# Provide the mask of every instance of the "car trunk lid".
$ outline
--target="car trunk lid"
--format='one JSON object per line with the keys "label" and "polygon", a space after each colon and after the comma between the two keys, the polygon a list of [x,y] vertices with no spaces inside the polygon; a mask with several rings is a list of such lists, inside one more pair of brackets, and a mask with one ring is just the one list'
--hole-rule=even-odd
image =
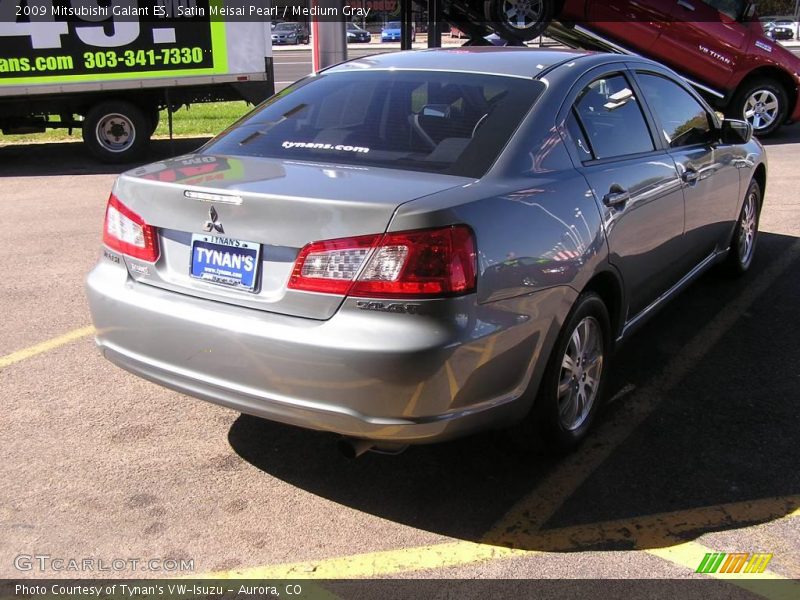
{"label": "car trunk lid", "polygon": [[[139,282],[191,295],[250,308],[315,319],[330,319],[341,303],[343,296],[290,290],[287,286],[297,255],[302,247],[314,241],[383,233],[399,204],[471,182],[466,178],[384,169],[298,162],[264,158],[195,154],[157,163],[129,171],[119,178],[114,192],[121,202],[158,230],[161,255],[154,265],[126,256],[125,260],[131,276]],[[257,268],[252,291],[197,278],[193,241],[204,241],[234,244],[245,242],[258,249]]]}

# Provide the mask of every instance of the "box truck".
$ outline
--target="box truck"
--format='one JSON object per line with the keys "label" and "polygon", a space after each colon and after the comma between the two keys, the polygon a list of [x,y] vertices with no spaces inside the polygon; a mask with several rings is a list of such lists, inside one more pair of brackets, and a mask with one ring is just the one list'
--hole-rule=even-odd
{"label": "box truck", "polygon": [[[162,109],[173,111],[193,103],[236,100],[258,103],[274,93],[274,83],[268,0],[0,0],[0,129],[4,134],[35,133],[54,128],[81,129],[85,145],[94,157],[107,162],[127,162],[142,156],[155,129]],[[250,7],[264,5],[260,14],[250,15]]]}

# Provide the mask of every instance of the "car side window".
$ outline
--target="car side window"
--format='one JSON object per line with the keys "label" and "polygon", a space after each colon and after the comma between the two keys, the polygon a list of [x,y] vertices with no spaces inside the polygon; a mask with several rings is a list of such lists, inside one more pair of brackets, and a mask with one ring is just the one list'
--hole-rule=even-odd
{"label": "car side window", "polygon": [[573,108],[569,113],[566,119],[565,124],[567,132],[577,150],[578,155],[581,161],[590,160],[594,158],[591,148],[583,132]]}
{"label": "car side window", "polygon": [[745,6],[744,0],[700,0],[704,3],[716,9],[721,13],[724,13],[732,19],[738,19],[743,14]]}
{"label": "car side window", "polygon": [[574,105],[574,110],[583,129],[586,139],[596,159],[610,158],[652,151],[655,147],[641,109],[633,91],[626,78],[620,74],[615,74],[594,81],[582,90]]}
{"label": "car side window", "polygon": [[712,126],[711,118],[707,111],[695,98],[679,85],[661,76],[647,73],[638,73],[639,82],[644,96],[656,115],[662,126],[662,134],[665,140],[671,148],[706,143],[711,140]]}

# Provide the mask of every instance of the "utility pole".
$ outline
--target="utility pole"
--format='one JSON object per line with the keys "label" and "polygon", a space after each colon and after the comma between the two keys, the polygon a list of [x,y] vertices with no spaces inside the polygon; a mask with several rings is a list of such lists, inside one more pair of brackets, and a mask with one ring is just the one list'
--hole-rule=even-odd
{"label": "utility pole", "polygon": [[[347,59],[346,31],[344,21],[340,19],[325,18],[312,15],[311,20],[312,67],[315,72],[327,67],[340,63]],[[311,9],[335,9],[340,15],[344,4],[344,0],[311,0]]]}

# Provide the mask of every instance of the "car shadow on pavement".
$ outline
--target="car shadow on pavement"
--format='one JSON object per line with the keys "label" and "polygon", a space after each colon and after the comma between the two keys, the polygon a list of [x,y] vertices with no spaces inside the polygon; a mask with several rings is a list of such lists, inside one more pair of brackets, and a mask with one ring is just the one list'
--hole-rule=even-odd
{"label": "car shadow on pavement", "polygon": [[210,137],[191,137],[193,138],[157,139],[153,140],[145,156],[139,161],[122,164],[108,164],[100,162],[90,157],[83,144],[79,142],[64,142],[0,145],[0,177],[39,176],[110,174],[117,174],[144,164],[192,152],[207,142]]}
{"label": "car shadow on pavement", "polygon": [[[711,532],[730,530],[782,517],[800,506],[800,471],[797,467],[798,398],[800,354],[795,298],[800,297],[796,237],[762,233],[752,269],[741,279],[732,279],[716,270],[704,276],[640,330],[617,353],[606,396],[615,400],[605,406],[599,425],[624,422],[656,393],[660,398],[652,411],[587,477],[579,474],[582,459],[603,444],[600,426],[576,453],[564,459],[520,454],[498,434],[485,434],[438,445],[412,447],[396,457],[368,453],[356,460],[347,460],[336,451],[334,435],[294,428],[243,415],[236,420],[229,431],[229,443],[241,457],[270,476],[347,507],[419,529],[454,538],[538,550],[567,551],[669,546]],[[671,390],[657,388],[690,341],[697,345],[718,314],[741,304],[741,297],[765,277],[773,264],[790,256],[794,259],[751,303],[743,303],[722,332]],[[537,486],[554,478],[569,489],[544,519],[518,508],[520,501],[538,495]],[[515,526],[498,530],[495,524],[513,508],[518,514]],[[526,531],[526,520],[538,521],[535,532]]]}
{"label": "car shadow on pavement", "polygon": [[791,126],[784,126],[768,137],[759,140],[763,145],[767,146],[785,144],[800,142],[800,125],[795,124]]}

